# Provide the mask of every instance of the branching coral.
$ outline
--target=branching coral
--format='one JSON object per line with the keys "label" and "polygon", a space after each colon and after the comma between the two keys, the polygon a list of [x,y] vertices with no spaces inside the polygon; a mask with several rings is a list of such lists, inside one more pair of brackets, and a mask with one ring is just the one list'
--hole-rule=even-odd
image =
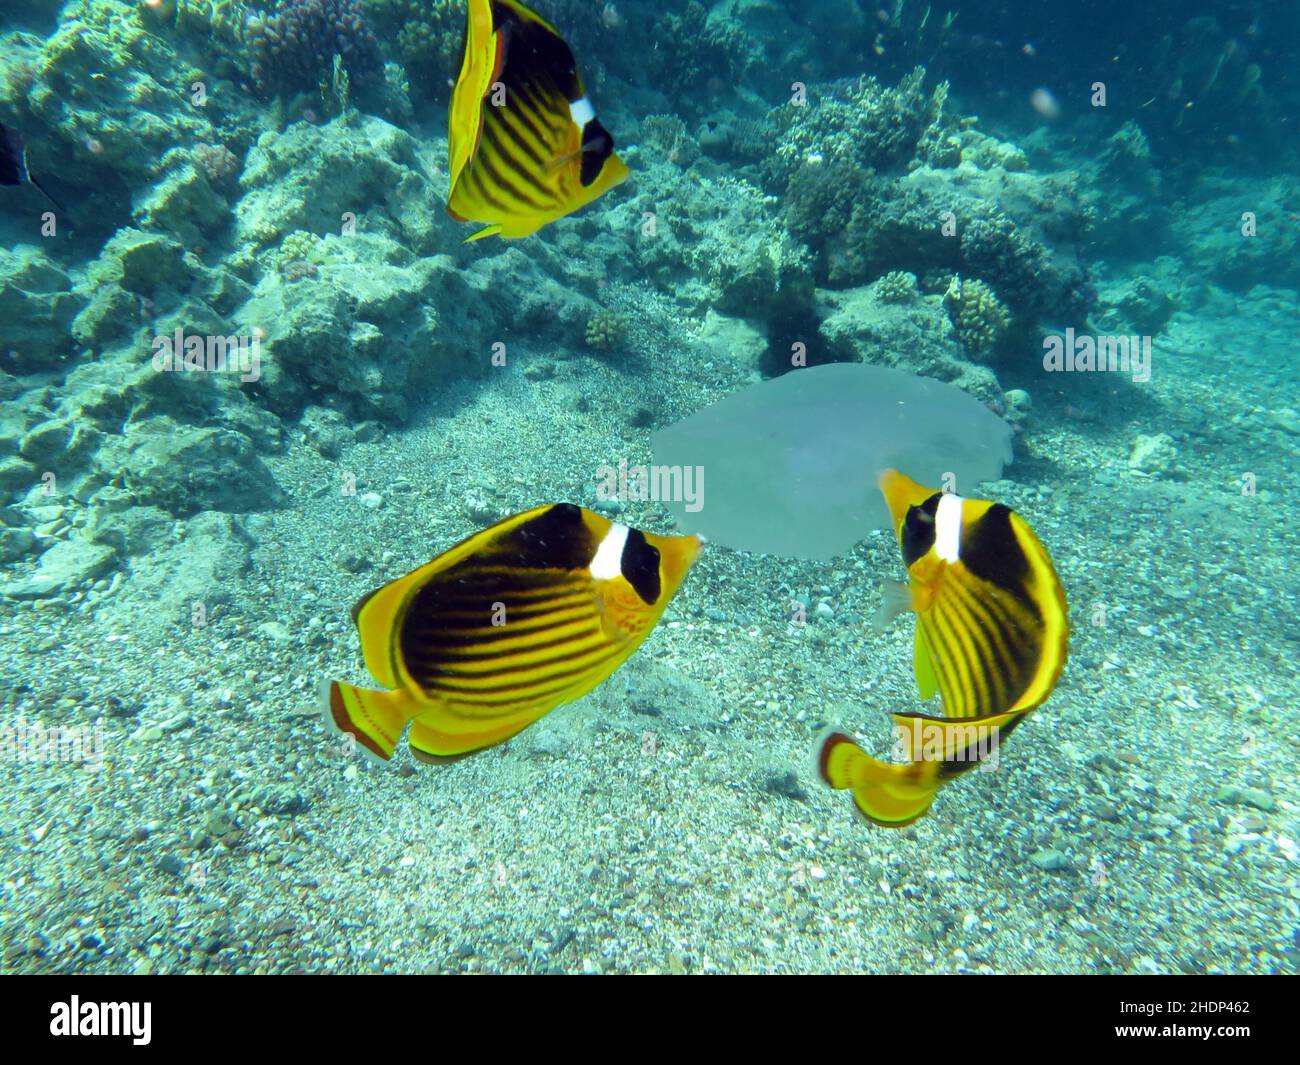
{"label": "branching coral", "polygon": [[904,303],[914,298],[919,294],[916,276],[908,272],[895,270],[884,275],[877,283],[877,292],[881,300],[891,303]]}
{"label": "branching coral", "polygon": [[787,178],[807,160],[846,162],[861,168],[887,170],[901,167],[916,157],[918,145],[927,129],[941,118],[948,87],[944,84],[929,95],[923,89],[925,70],[918,66],[894,88],[884,87],[874,76],[833,84],[818,97],[801,104],[789,103],[773,112],[771,118],[784,130],[773,160],[776,178]]}
{"label": "branching coral", "polygon": [[694,138],[690,135],[681,119],[670,114],[648,116],[642,123],[642,144],[654,154],[682,167],[688,167],[699,155],[699,147]]}
{"label": "branching coral", "polygon": [[620,345],[627,335],[629,324],[626,316],[614,310],[603,308],[594,312],[588,321],[585,331],[585,339],[588,346],[600,351],[610,351]]}
{"label": "branching coral", "polygon": [[652,84],[675,86],[681,95],[682,105],[707,102],[713,94],[685,91],[706,87],[713,83],[735,85],[740,79],[746,58],[753,53],[752,41],[726,38],[731,24],[725,20],[710,21],[708,4],[689,0],[679,11],[666,11],[658,17],[645,35],[646,40],[660,43],[655,47],[634,50],[639,62],[644,63],[647,81]]}
{"label": "branching coral", "polygon": [[316,276],[318,266],[325,258],[322,243],[315,235],[302,230],[295,230],[285,235],[275,255],[278,268],[286,280],[292,281]]}
{"label": "branching coral", "polygon": [[195,165],[201,170],[213,186],[220,189],[229,189],[240,172],[240,162],[238,156],[224,145],[200,144],[194,149],[193,156]]}
{"label": "branching coral", "polygon": [[945,296],[945,305],[959,339],[973,356],[989,355],[1009,328],[1011,319],[1007,309],[988,285],[977,279],[963,281],[959,276],[954,276]]}
{"label": "branching coral", "polygon": [[459,0],[361,0],[362,8],[391,46],[406,72],[408,81],[413,90],[428,98],[442,100],[449,98],[451,85],[457,74],[466,21],[464,6]]}
{"label": "branching coral", "polygon": [[245,22],[245,36],[255,56],[252,72],[258,90],[267,96],[279,91],[312,91],[335,81],[334,56],[339,55],[353,89],[363,91],[383,82],[383,62],[378,42],[356,0],[282,0],[274,14],[263,16],[250,15]]}

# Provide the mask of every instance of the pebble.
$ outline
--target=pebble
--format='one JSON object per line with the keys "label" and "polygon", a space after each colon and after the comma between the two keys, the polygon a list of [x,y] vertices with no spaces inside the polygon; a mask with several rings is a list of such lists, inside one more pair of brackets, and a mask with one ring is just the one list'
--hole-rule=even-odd
{"label": "pebble", "polygon": [[1156,475],[1168,472],[1179,457],[1179,452],[1169,434],[1159,433],[1152,435],[1138,435],[1133,442],[1128,462],[1129,471],[1140,474]]}
{"label": "pebble", "polygon": [[1029,860],[1036,867],[1049,872],[1057,872],[1066,870],[1071,867],[1071,863],[1064,853],[1054,848],[1036,850]]}
{"label": "pebble", "polygon": [[1215,801],[1238,806],[1249,806],[1267,813],[1275,812],[1276,808],[1276,801],[1270,792],[1261,788],[1241,788],[1230,785],[1224,785],[1218,789],[1215,795]]}
{"label": "pebble", "polygon": [[287,643],[290,639],[290,633],[287,627],[283,623],[276,621],[267,621],[258,625],[256,630],[258,634],[276,643]]}
{"label": "pebble", "polygon": [[373,510],[379,509],[384,504],[384,499],[379,493],[371,491],[362,494],[359,498],[360,503],[368,509]]}

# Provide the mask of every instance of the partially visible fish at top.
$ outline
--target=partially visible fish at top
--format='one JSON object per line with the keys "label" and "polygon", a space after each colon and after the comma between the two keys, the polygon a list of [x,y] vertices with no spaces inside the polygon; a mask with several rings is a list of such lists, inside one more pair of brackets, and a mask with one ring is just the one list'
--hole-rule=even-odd
{"label": "partially visible fish at top", "polygon": [[555,28],[517,0],[469,0],[466,38],[460,74],[454,86],[449,115],[450,188],[446,210],[456,220],[489,223],[466,241],[493,235],[508,239],[522,238],[596,200],[629,176],[629,169],[615,153],[613,137],[597,118],[570,48]]}
{"label": "partially visible fish at top", "polygon": [[885,763],[869,756],[845,734],[830,729],[817,744],[817,771],[831,788],[852,791],[859,814],[878,826],[903,827],[925,815],[942,785],[998,753],[999,745],[1026,716],[1049,696],[1061,674],[1067,657],[1068,621],[1065,595],[1047,551],[1026,522],[1002,503],[970,499],[924,487],[895,470],[886,470],[878,480],[889,509],[909,578],[907,585],[888,583],[879,622],[882,626],[908,611],[917,614],[912,663],[921,699],[940,694],[943,718],[908,713],[892,715],[904,764]]}
{"label": "partially visible fish at top", "polygon": [[17,129],[0,124],[0,185],[11,186],[32,185],[60,211],[66,213],[64,206],[39,183],[30,173],[27,163],[26,145]]}

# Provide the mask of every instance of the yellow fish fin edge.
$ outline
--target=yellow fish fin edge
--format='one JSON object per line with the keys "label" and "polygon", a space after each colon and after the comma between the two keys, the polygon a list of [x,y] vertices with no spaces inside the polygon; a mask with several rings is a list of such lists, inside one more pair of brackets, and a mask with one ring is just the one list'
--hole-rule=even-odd
{"label": "yellow fish fin edge", "polygon": [[420,713],[420,708],[406,691],[379,691],[361,688],[350,684],[325,680],[320,687],[320,707],[328,727],[337,734],[350,737],[356,747],[371,761],[381,764],[390,760],[408,720]]}
{"label": "yellow fish fin edge", "polygon": [[1011,515],[1012,527],[1023,547],[1033,576],[1036,598],[1052,608],[1044,611],[1043,657],[1038,674],[1013,709],[1031,709],[1042,703],[1054,689],[1062,674],[1068,657],[1069,629],[1068,607],[1063,588],[1046,548],[1026,521],[1013,511]]}
{"label": "yellow fish fin edge", "polygon": [[413,756],[420,761],[437,764],[456,761],[509,740],[551,710],[553,705],[545,705],[539,708],[532,708],[489,723],[476,723],[476,727],[467,727],[466,719],[447,708],[425,709],[412,724],[407,743]]}
{"label": "yellow fish fin edge", "polygon": [[490,0],[469,0],[467,7],[467,24],[461,69],[455,85],[449,110],[449,147],[450,189],[455,188],[462,172],[477,150],[482,102],[491,85],[500,53],[500,43],[494,32]]}
{"label": "yellow fish fin edge", "polygon": [[[463,243],[468,243],[472,242],[502,233],[503,227],[501,224],[494,224],[488,226],[481,230],[464,239]],[[529,232],[536,232],[535,228]]]}
{"label": "yellow fish fin edge", "polygon": [[856,810],[860,817],[880,827],[901,828],[911,824],[927,813],[942,783],[939,777],[939,764],[931,762],[915,762],[904,765],[884,763],[867,754],[848,736],[830,727],[820,734],[814,746],[817,773],[832,790],[852,790]]}

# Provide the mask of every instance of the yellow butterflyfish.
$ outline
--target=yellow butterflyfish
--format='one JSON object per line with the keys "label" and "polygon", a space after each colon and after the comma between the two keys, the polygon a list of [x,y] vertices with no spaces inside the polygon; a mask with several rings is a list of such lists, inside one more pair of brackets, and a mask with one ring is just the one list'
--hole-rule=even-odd
{"label": "yellow butterflyfish", "polygon": [[466,539],[427,564],[365,596],[353,609],[366,667],[385,691],[327,680],[322,684],[322,709],[328,723],[378,760],[390,759],[408,723],[410,752],[423,761],[440,761],[460,757],[507,740],[550,711],[591,691],[622,665],[650,633],[697,556],[703,540],[695,536],[658,536],[644,533],[569,503],[542,506],[511,516]]}
{"label": "yellow butterflyfish", "polygon": [[1067,657],[1068,621],[1065,596],[1047,551],[1026,522],[1003,504],[961,497],[922,486],[895,470],[886,470],[879,479],[908,573],[908,585],[887,586],[883,621],[910,611],[917,615],[913,654],[914,675],[922,700],[940,694],[943,718],[908,713],[892,715],[906,764],[890,764],[869,756],[844,733],[829,731],[817,747],[818,772],[831,788],[852,790],[858,811],[874,824],[899,828],[925,815],[940,787],[994,754],[1013,729],[1049,696],[1062,672]]}
{"label": "yellow butterflyfish", "polygon": [[467,240],[493,235],[519,239],[593,201],[629,176],[628,168],[614,152],[613,138],[596,116],[570,48],[555,28],[517,0],[469,0],[466,38],[461,70],[453,91],[449,117],[450,190],[446,210],[456,220],[490,223]]}

